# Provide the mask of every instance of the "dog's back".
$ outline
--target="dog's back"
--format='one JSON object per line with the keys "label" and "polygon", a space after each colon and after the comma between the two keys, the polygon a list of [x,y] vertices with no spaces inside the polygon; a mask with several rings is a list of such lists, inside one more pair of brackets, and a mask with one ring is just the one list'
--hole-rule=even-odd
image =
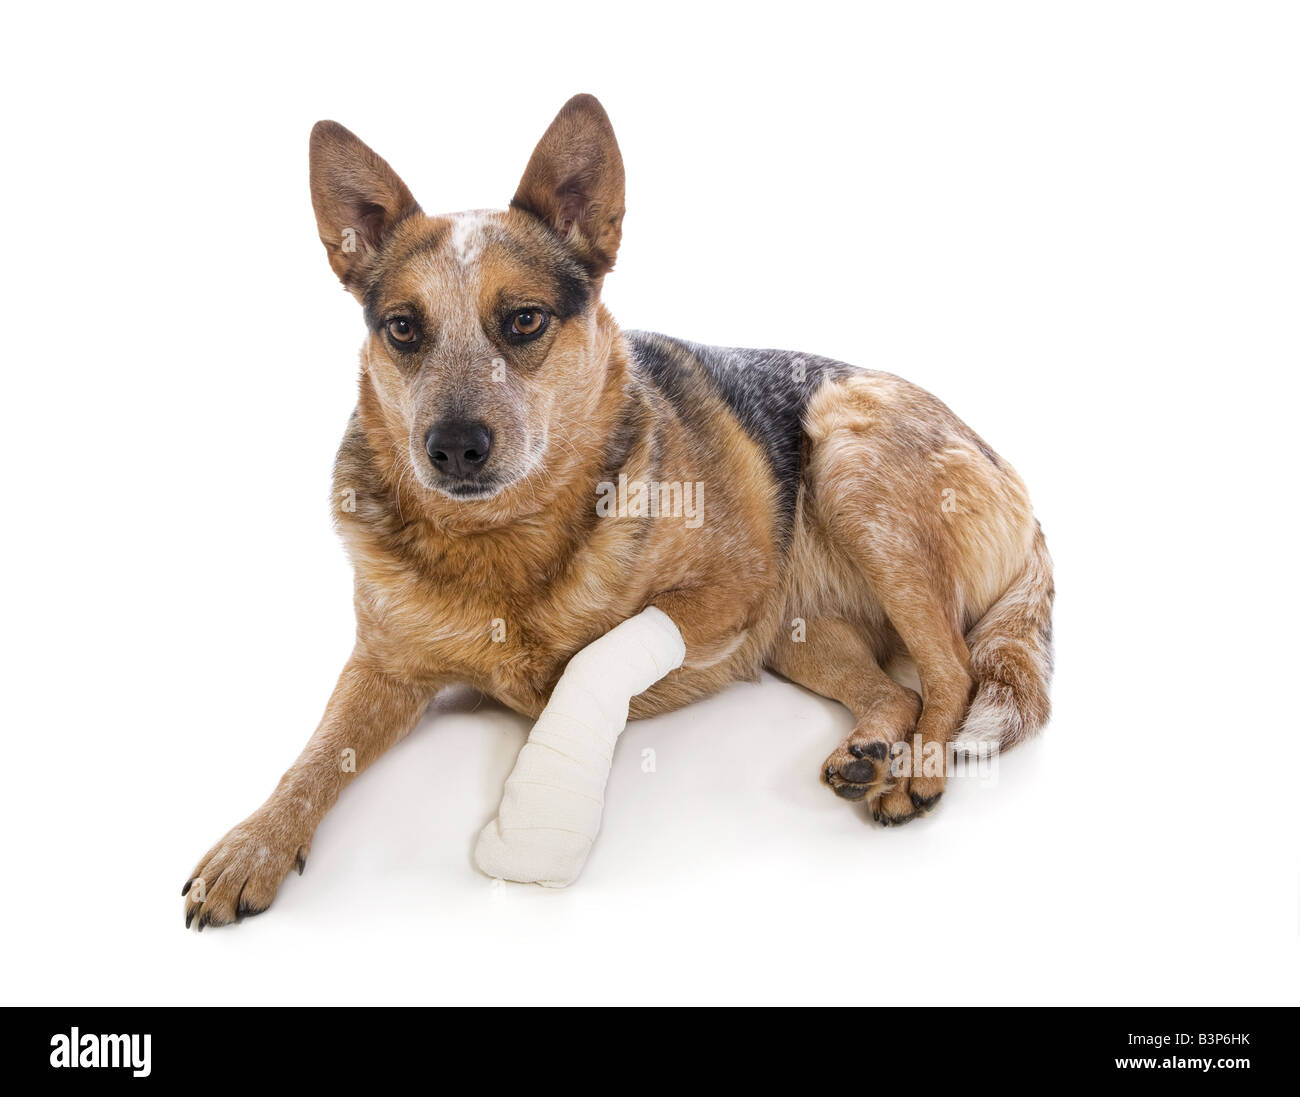
{"label": "dog's back", "polygon": [[698,423],[719,398],[752,439],[763,449],[779,487],[782,521],[792,520],[802,466],[803,421],[811,395],[827,380],[856,373],[855,367],[823,357],[781,350],[707,346],[650,332],[627,332],[637,370],[662,390],[685,421]]}

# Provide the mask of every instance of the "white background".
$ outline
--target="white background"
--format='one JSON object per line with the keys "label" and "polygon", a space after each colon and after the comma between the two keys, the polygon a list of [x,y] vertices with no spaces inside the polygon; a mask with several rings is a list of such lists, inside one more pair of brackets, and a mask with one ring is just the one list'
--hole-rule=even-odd
{"label": "white background", "polygon": [[[510,6],[467,2],[139,9],[10,7],[4,32],[3,361],[3,1000],[14,1003],[445,1002],[1247,1003],[1300,1001],[1300,919],[1294,689],[1298,203],[1296,17],[1287,5],[1177,3]],[[328,518],[330,462],[354,398],[361,312],[329,273],[308,202],[307,131],[318,117],[339,119],[390,160],[429,212],[505,205],[535,142],[563,101],[578,90],[601,97],[621,139],[629,184],[624,246],[605,296],[619,322],[710,342],[803,349],[898,373],[934,391],[1016,465],[1030,486],[1058,568],[1056,719],[1043,738],[1003,759],[996,788],[957,780],[934,818],[885,832],[817,784],[818,765],[851,726],[846,711],[772,678],[628,730],[616,759],[603,831],[582,880],[566,891],[490,883],[469,858],[528,726],[492,702],[455,695],[349,790],[318,832],[305,877],[290,876],[271,912],[235,928],[185,933],[179,888],[200,855],[265,797],[312,730],[351,644],[350,575]]]}

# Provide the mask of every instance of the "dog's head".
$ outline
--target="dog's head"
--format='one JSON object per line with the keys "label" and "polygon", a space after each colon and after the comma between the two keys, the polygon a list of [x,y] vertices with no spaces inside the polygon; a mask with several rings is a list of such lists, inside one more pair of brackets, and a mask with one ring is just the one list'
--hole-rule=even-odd
{"label": "dog's head", "polygon": [[563,444],[564,425],[590,411],[598,366],[592,333],[601,282],[616,260],[624,208],[623,165],[612,127],[597,99],[579,94],[564,106],[536,147],[507,210],[427,216],[391,167],[347,129],[329,120],[316,123],[310,141],[311,194],[319,229],[331,266],[346,288],[362,303],[369,333],[362,358],[393,444],[406,452],[415,475],[426,488],[461,501],[490,499],[539,466],[553,439]]}

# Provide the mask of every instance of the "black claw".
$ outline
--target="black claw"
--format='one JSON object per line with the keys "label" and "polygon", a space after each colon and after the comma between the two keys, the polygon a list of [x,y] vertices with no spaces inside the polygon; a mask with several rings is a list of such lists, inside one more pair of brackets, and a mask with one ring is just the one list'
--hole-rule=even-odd
{"label": "black claw", "polygon": [[193,877],[184,884],[181,893],[182,897],[186,896],[190,890],[193,883]]}
{"label": "black claw", "polygon": [[866,784],[871,782],[875,776],[875,768],[872,762],[867,760],[860,760],[841,766],[839,772],[842,777],[852,782]]}
{"label": "black claw", "polygon": [[943,794],[942,791],[928,798],[922,797],[915,792],[910,792],[910,797],[913,804],[918,810],[927,810],[939,801]]}
{"label": "black claw", "polygon": [[835,767],[832,765],[827,765],[824,774],[824,778],[829,782],[835,775]]}
{"label": "black claw", "polygon": [[198,909],[197,907],[192,907],[187,912],[185,922],[185,928],[189,929],[196,913]]}
{"label": "black claw", "polygon": [[295,862],[297,873],[301,876],[305,868],[306,860],[306,856],[301,850],[296,854]]}

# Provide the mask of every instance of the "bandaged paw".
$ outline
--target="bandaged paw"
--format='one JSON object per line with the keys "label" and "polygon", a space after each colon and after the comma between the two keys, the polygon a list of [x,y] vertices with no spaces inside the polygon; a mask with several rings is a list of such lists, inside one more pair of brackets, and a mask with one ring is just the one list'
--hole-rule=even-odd
{"label": "bandaged paw", "polygon": [[579,876],[599,829],[614,746],[626,723],[630,700],[682,664],[686,651],[680,632],[670,617],[653,607],[623,622],[576,654],[569,663],[524,746],[505,787],[499,813],[480,833],[475,853],[476,865],[490,877],[564,887]]}

